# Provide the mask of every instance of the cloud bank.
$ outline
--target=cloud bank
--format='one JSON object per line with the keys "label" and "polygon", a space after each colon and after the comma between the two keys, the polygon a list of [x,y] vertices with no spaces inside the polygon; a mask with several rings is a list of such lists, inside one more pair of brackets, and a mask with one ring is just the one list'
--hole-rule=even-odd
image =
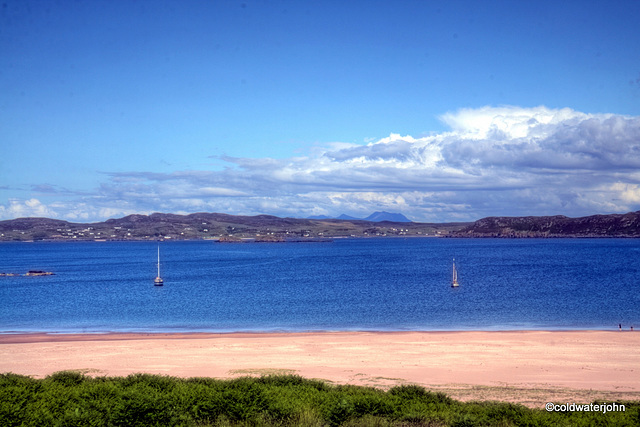
{"label": "cloud bank", "polygon": [[[228,165],[223,171],[178,171],[171,173],[132,172],[108,174],[106,180],[91,194],[43,203],[33,191],[26,200],[11,200],[0,208],[0,218],[23,216],[50,216],[72,220],[101,220],[133,213],[167,212],[182,213],[209,211],[236,214],[272,214],[282,216],[337,215],[344,213],[363,217],[376,210],[398,211],[417,221],[447,221],[472,220],[491,215],[540,215],[561,214],[573,216],[640,210],[640,118],[608,114],[587,114],[569,109],[529,108],[506,106],[463,109],[440,116],[450,131],[422,137],[394,134],[365,145],[338,143],[317,147],[307,155],[284,159],[221,157]],[[34,190],[52,187],[33,182]],[[40,196],[52,197],[43,191]]]}

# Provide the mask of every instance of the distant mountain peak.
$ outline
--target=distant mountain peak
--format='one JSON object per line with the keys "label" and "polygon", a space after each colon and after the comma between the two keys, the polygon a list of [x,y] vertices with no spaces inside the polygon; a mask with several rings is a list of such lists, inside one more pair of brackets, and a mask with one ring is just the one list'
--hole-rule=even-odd
{"label": "distant mountain peak", "polygon": [[325,215],[312,215],[314,216],[309,216],[305,218],[307,219],[320,220],[333,219],[332,217]]}
{"label": "distant mountain peak", "polygon": [[345,214],[341,214],[337,219],[344,220],[360,220],[360,218],[356,218]]}
{"label": "distant mountain peak", "polygon": [[407,217],[400,213],[391,213],[383,211],[378,211],[365,218],[365,220],[373,222],[389,221],[392,222],[413,222],[407,218]]}
{"label": "distant mountain peak", "polygon": [[307,217],[307,219],[335,219],[351,221],[359,221],[361,220],[373,222],[380,222],[384,221],[395,222],[413,222],[401,213],[391,213],[383,211],[377,211],[365,218],[358,218],[344,214],[342,214],[337,217],[332,217],[324,215]]}

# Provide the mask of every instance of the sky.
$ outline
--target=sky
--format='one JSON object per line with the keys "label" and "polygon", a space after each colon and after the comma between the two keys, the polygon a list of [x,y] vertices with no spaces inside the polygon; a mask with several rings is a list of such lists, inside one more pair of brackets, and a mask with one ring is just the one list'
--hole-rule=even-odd
{"label": "sky", "polygon": [[306,217],[314,215],[365,217],[375,211],[401,212],[416,222],[470,221],[489,216],[560,215],[579,216],[640,211],[640,1],[408,1],[314,1],[152,0],[108,1],[4,0],[0,7],[0,220],[34,216],[56,218],[76,222],[95,222],[130,214],[216,212],[244,215],[268,214],[284,217]]}

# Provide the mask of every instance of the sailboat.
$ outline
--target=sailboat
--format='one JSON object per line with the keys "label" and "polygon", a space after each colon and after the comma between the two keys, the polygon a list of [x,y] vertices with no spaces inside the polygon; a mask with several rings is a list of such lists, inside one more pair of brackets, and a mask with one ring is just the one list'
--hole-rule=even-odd
{"label": "sailboat", "polygon": [[157,276],[154,280],[154,285],[157,286],[163,286],[163,280],[160,276],[160,264],[159,249],[159,245],[158,247],[158,256],[157,269],[158,271]]}
{"label": "sailboat", "polygon": [[456,268],[455,263],[455,257],[453,260],[452,279],[451,287],[458,287],[459,285],[458,281],[458,277]]}

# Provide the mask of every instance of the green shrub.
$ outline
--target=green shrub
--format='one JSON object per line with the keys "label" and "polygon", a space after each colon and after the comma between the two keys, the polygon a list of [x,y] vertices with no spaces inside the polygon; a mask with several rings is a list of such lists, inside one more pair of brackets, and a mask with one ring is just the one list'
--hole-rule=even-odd
{"label": "green shrub", "polygon": [[127,387],[142,387],[152,389],[158,392],[167,392],[174,388],[179,380],[172,377],[147,374],[133,374],[126,377],[122,382],[122,386]]}
{"label": "green shrub", "polygon": [[445,394],[441,392],[432,392],[423,387],[415,385],[403,385],[394,387],[389,390],[389,394],[408,400],[416,400],[425,403],[432,403],[450,405],[454,403],[454,400],[449,397]]}
{"label": "green shrub", "polygon": [[70,387],[77,386],[81,384],[85,381],[85,377],[82,373],[75,371],[62,371],[53,374],[47,377],[46,380],[65,387]]}
{"label": "green shrub", "polygon": [[349,399],[341,396],[334,396],[333,398],[326,402],[322,409],[322,413],[325,420],[328,421],[331,426],[336,426],[340,425],[351,418],[355,415],[355,407]]}
{"label": "green shrub", "polygon": [[230,380],[199,378],[184,379],[144,374],[131,375],[125,378],[87,377],[78,372],[68,371],[54,374],[42,380],[11,374],[0,374],[0,426],[198,426],[306,426],[310,427],[331,426],[434,426],[611,426],[640,425],[640,402],[617,402],[626,405],[626,411],[606,414],[585,412],[565,413],[549,413],[541,409],[530,409],[520,405],[505,403],[476,402],[464,403],[456,401],[441,393],[434,393],[422,387],[408,385],[395,387],[386,392],[375,388],[351,386],[332,386],[317,380],[309,380],[294,375],[259,377],[247,377]]}
{"label": "green shrub", "polygon": [[23,424],[27,418],[27,412],[32,404],[37,398],[37,394],[41,383],[28,377],[13,374],[0,374],[0,426],[19,426]]}
{"label": "green shrub", "polygon": [[115,407],[112,409],[111,420],[114,426],[158,426],[173,425],[174,418],[177,414],[172,411],[173,407],[172,402],[163,395],[158,393],[141,393],[139,389],[134,391],[126,391],[115,403]]}

